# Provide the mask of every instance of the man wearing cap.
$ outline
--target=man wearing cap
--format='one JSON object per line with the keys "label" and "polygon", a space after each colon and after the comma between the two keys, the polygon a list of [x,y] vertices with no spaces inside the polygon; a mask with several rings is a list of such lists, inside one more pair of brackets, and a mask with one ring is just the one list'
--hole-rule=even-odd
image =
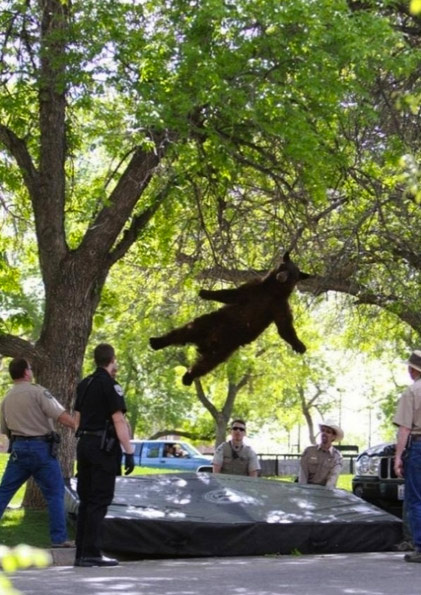
{"label": "man wearing cap", "polygon": [[298,482],[301,484],[315,484],[324,486],[330,488],[335,488],[343,463],[342,454],[331,445],[334,440],[343,441],[344,434],[341,428],[337,425],[330,422],[319,424],[320,430],[321,440],[319,445],[310,446],[305,449],[301,457]]}
{"label": "man wearing cap", "polygon": [[[415,350],[411,355],[408,361],[408,371],[413,382],[401,395],[393,421],[398,427],[394,467],[397,476],[405,479],[405,503],[415,549],[416,550],[405,555],[404,561],[421,563],[421,350]],[[405,462],[403,456],[405,450]]]}
{"label": "man wearing cap", "polygon": [[223,443],[218,446],[215,452],[213,460],[213,473],[219,473],[257,477],[260,470],[260,465],[256,454],[252,448],[243,442],[246,432],[246,423],[241,419],[236,419],[231,424],[231,440]]}

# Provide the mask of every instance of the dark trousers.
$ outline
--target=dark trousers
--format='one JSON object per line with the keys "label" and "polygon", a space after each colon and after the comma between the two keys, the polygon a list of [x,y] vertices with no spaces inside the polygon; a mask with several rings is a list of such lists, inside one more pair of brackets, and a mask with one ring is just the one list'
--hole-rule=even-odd
{"label": "dark trousers", "polygon": [[94,436],[83,436],[78,440],[77,451],[77,491],[79,498],[76,538],[76,558],[101,556],[100,546],[101,542],[101,524],[107,512],[107,508],[113,499],[117,469],[117,460],[121,452],[119,448],[111,453],[106,453],[100,450],[100,437]]}

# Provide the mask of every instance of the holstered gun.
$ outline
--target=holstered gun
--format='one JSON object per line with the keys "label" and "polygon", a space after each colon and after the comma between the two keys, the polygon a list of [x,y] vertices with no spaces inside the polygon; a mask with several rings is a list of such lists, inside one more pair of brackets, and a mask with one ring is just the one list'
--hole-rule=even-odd
{"label": "holstered gun", "polygon": [[9,430],[7,434],[9,442],[7,452],[9,455],[12,451],[12,447],[14,438],[10,431]]}
{"label": "holstered gun", "polygon": [[101,450],[109,454],[113,449],[116,443],[116,436],[114,426],[114,424],[107,419],[105,426],[105,428],[101,437],[100,450]]}
{"label": "holstered gun", "polygon": [[50,452],[51,456],[56,457],[57,457],[59,446],[61,439],[60,435],[57,432],[53,431],[46,435],[46,441],[51,444],[50,445]]}

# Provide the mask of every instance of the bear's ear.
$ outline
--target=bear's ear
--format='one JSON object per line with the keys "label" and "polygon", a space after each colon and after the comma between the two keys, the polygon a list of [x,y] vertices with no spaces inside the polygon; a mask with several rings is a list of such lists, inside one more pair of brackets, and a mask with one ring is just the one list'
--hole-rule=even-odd
{"label": "bear's ear", "polygon": [[288,251],[284,253],[283,257],[283,261],[284,263],[290,261],[290,254]]}
{"label": "bear's ear", "polygon": [[305,273],[301,271],[299,271],[299,280],[304,280],[310,278],[312,275]]}

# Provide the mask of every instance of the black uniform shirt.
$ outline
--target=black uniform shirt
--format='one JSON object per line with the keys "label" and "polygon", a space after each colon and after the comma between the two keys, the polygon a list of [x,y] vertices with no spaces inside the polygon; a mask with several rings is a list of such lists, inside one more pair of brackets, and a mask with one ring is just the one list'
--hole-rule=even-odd
{"label": "black uniform shirt", "polygon": [[98,431],[104,429],[107,421],[111,421],[111,415],[118,411],[127,412],[122,388],[109,374],[104,368],[97,368],[94,374],[83,379],[79,384],[77,388],[77,396],[74,409],[80,413],[80,430]]}

